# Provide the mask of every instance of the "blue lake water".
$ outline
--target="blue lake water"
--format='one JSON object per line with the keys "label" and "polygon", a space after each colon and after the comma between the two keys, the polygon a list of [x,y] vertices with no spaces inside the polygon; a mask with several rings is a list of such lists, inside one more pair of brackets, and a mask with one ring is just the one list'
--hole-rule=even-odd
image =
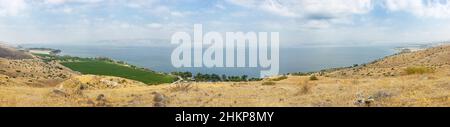
{"label": "blue lake water", "polygon": [[[157,71],[165,72],[182,71],[189,71],[195,73],[210,73],[232,75],[248,75],[252,77],[259,77],[261,68],[176,68],[171,65],[171,53],[175,47],[160,47],[138,46],[103,46],[65,45],[58,45],[54,44],[40,45],[34,44],[32,45],[27,45],[24,47],[43,47],[61,49],[62,51],[61,55],[68,55],[84,57],[107,57],[128,62],[128,63],[151,69]],[[280,74],[296,72],[304,72],[317,71],[329,68],[351,66],[354,64],[363,64],[395,53],[394,46],[350,46],[346,47],[312,47],[290,48],[280,48]]]}

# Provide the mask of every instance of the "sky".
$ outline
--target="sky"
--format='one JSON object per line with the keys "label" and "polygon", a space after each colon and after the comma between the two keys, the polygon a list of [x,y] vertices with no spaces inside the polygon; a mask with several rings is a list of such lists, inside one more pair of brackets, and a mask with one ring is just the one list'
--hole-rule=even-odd
{"label": "sky", "polygon": [[0,41],[12,43],[71,43],[94,42],[109,40],[169,40],[172,34],[176,32],[188,32],[193,30],[194,24],[203,24],[204,31],[231,32],[280,32],[280,41],[283,45],[296,46],[316,44],[325,45],[385,44],[396,43],[418,43],[450,40],[450,0],[0,0]]}

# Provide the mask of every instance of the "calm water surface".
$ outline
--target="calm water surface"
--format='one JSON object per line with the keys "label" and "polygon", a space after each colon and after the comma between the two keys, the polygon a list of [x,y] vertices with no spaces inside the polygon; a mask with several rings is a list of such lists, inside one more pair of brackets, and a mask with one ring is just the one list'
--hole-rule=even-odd
{"label": "calm water surface", "polygon": [[[166,72],[181,71],[190,71],[194,73],[210,73],[232,75],[248,75],[254,77],[259,77],[260,68],[174,68],[171,63],[171,52],[176,47],[151,47],[145,46],[141,47],[137,46],[91,46],[46,44],[48,45],[27,45],[24,47],[44,47],[60,49],[63,51],[61,55],[68,55],[84,57],[109,57],[118,60],[126,61],[126,62],[143,67],[149,68],[156,71]],[[280,74],[283,74],[293,72],[303,72],[316,71],[328,68],[350,66],[354,64],[361,64],[369,62],[395,53],[394,46],[356,46],[352,47],[313,47],[291,48],[280,48]]]}

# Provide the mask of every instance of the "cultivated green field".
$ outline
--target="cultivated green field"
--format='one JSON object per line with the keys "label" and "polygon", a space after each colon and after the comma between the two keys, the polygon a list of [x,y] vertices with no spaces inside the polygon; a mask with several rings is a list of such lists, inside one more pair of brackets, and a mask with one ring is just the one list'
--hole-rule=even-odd
{"label": "cultivated green field", "polygon": [[152,72],[139,69],[136,69],[129,67],[113,63],[111,63],[100,61],[83,61],[79,62],[62,62],[61,64],[75,71],[76,71],[80,72],[84,74],[105,75],[110,76],[114,76],[140,81],[147,84],[154,84],[169,83],[174,81],[174,77],[166,75],[155,73],[157,72]]}
{"label": "cultivated green field", "polygon": [[134,80],[142,82],[151,85],[155,84],[170,83],[176,80],[175,76],[171,76],[166,74],[162,74],[145,69],[136,67],[119,61],[119,62],[112,60],[108,58],[85,58],[66,56],[42,55],[36,55],[42,57],[43,61],[48,61],[57,60],[63,65],[75,71],[77,71],[83,74],[103,75],[108,76],[113,76],[125,78]]}

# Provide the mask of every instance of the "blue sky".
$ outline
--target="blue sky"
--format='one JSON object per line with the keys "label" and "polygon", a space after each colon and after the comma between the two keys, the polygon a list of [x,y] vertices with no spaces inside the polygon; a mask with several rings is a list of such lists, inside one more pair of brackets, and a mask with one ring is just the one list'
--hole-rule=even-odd
{"label": "blue sky", "polygon": [[338,45],[399,43],[414,43],[450,40],[450,0],[0,0],[0,40],[12,43],[69,43],[92,42],[107,40],[152,39],[168,40],[174,32],[183,31],[192,31],[193,24],[203,24],[205,31],[234,32],[240,31],[247,32],[251,31],[260,32],[280,32],[280,38],[283,45],[298,45],[315,44]]}

